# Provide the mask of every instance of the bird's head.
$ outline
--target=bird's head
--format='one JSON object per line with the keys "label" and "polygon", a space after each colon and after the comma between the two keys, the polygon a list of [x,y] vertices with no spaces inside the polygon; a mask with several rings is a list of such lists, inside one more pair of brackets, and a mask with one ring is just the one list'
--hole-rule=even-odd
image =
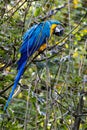
{"label": "bird's head", "polygon": [[54,29],[53,35],[54,34],[58,36],[62,36],[64,32],[64,29],[62,25],[57,25]]}
{"label": "bird's head", "polygon": [[62,24],[58,21],[54,20],[50,20],[51,26],[50,30],[50,34],[54,34],[58,36],[62,36],[64,32],[64,29]]}

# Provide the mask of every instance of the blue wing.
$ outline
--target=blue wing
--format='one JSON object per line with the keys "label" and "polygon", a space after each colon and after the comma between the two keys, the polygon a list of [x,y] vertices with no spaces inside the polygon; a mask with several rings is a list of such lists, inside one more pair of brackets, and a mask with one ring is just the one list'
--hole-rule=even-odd
{"label": "blue wing", "polygon": [[27,62],[28,57],[29,57],[36,51],[40,48],[40,46],[44,44],[45,42],[46,44],[46,39],[49,38],[50,34],[50,27],[48,22],[44,22],[42,23],[41,23],[37,25],[35,25],[25,33],[23,37],[23,41],[22,45],[20,49],[21,57],[18,62],[18,72],[16,77],[14,81],[14,86],[13,84],[12,90],[10,94],[8,99],[4,108],[5,111],[6,109],[7,108],[10,101],[13,95],[19,81],[24,72],[24,69]]}

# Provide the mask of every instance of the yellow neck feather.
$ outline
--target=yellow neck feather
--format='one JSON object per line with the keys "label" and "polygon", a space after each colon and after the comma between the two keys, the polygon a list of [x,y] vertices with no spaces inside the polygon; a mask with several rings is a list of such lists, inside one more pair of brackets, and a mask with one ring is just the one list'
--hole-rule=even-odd
{"label": "yellow neck feather", "polygon": [[52,24],[51,28],[50,29],[50,36],[53,34],[54,30],[57,25],[58,24]]}

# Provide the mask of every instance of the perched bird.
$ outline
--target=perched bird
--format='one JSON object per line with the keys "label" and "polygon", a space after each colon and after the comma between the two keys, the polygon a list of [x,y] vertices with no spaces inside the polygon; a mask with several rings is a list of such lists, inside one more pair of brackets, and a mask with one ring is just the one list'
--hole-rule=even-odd
{"label": "perched bird", "polygon": [[23,42],[20,49],[21,56],[18,62],[18,69],[17,67],[18,72],[14,81],[14,86],[13,84],[12,90],[10,94],[8,99],[4,108],[4,110],[6,110],[11,99],[13,95],[19,81],[24,72],[24,71],[28,58],[34,54],[34,52],[39,51],[37,50],[42,51],[46,48],[46,40],[53,34],[58,35],[56,36],[60,36],[62,35],[64,30],[61,23],[59,21],[53,20],[48,20],[44,22],[42,22],[38,24],[33,25],[29,30],[27,30],[23,37]]}

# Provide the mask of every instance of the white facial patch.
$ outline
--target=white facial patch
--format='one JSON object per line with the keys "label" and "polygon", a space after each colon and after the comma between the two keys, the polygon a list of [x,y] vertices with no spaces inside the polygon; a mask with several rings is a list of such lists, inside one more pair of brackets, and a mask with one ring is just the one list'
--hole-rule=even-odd
{"label": "white facial patch", "polygon": [[57,26],[55,29],[55,33],[60,32],[60,30]]}

